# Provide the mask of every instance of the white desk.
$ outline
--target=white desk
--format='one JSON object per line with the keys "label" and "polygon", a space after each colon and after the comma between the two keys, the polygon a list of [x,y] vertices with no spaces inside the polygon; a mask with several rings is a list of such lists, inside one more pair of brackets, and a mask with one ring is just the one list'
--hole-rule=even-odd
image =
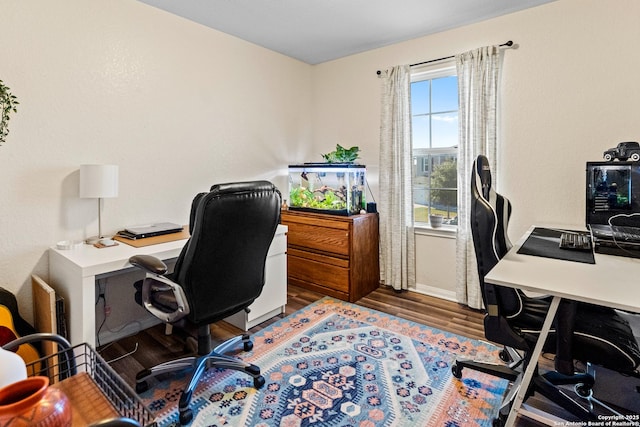
{"label": "white desk", "polygon": [[[100,249],[87,245],[70,250],[49,249],[50,284],[65,300],[69,338],[73,345],[85,342],[95,347],[96,280],[134,270],[128,261],[131,256],[143,254],[152,255],[164,260],[177,258],[187,239],[137,248],[121,243],[117,246]],[[279,225],[268,255],[266,280],[261,299],[252,304],[251,319],[239,319],[245,324],[233,323],[246,330],[250,321],[266,320],[267,314],[272,316],[284,311],[286,300],[286,226]]]}
{"label": "white desk", "polygon": [[[533,226],[485,277],[485,282],[554,296],[541,334],[532,355],[532,361],[537,361],[542,351],[542,347],[556,312],[561,298],[591,303],[640,313],[640,293],[637,288],[640,275],[640,259],[598,254],[595,254],[595,265],[520,254],[516,253],[534,228]],[[523,376],[521,386],[511,409],[505,426],[512,426],[522,405],[527,387],[532,378],[536,363],[531,363]]]}

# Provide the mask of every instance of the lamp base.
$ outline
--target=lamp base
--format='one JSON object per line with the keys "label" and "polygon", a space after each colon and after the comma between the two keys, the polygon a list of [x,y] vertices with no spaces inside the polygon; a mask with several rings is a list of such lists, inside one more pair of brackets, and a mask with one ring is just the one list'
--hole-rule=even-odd
{"label": "lamp base", "polygon": [[109,246],[111,245],[107,242],[112,240],[113,236],[106,236],[102,235],[104,236],[93,236],[88,238],[83,242],[86,244],[93,245],[100,244],[98,243],[106,245],[104,246]]}
{"label": "lamp base", "polygon": [[93,245],[99,242],[100,240],[105,239],[111,239],[112,236],[94,236],[87,238],[84,242],[87,244]]}

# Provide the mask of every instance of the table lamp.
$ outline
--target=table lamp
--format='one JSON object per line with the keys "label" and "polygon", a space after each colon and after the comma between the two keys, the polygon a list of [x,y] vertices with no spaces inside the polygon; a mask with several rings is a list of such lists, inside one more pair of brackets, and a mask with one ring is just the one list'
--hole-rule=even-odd
{"label": "table lamp", "polygon": [[110,198],[118,196],[118,165],[103,165],[89,164],[80,166],[79,194],[80,198],[98,198],[98,224],[99,228],[97,237],[91,237],[86,240],[86,243],[93,244],[103,237],[101,226],[101,207],[103,198]]}

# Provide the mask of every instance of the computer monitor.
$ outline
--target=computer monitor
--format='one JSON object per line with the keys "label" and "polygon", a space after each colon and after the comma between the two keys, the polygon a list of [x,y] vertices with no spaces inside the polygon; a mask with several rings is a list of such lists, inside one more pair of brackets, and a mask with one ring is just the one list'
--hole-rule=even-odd
{"label": "computer monitor", "polygon": [[616,216],[612,221],[611,225],[640,227],[640,215],[632,216],[626,216],[633,213],[640,213],[640,162],[587,162],[586,177],[586,225],[600,224],[607,225],[610,218]]}

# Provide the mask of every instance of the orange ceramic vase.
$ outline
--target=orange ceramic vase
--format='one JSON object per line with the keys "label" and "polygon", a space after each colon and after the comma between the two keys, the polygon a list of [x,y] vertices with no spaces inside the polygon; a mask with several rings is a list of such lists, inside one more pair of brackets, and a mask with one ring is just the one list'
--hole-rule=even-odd
{"label": "orange ceramic vase", "polygon": [[42,376],[37,376],[25,379],[6,386],[0,390],[0,425],[10,427],[36,426],[41,427],[50,427],[71,426],[72,416],[70,403],[66,395],[60,390],[53,388],[49,388],[49,378]]}

